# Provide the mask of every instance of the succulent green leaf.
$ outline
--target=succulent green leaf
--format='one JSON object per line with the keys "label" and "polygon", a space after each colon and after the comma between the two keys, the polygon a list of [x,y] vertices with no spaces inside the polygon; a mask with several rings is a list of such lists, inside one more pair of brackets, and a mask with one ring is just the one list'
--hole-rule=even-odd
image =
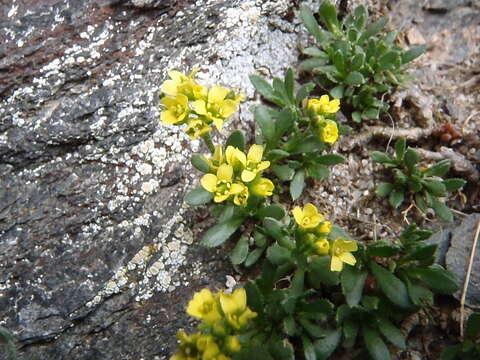
{"label": "succulent green leaf", "polygon": [[297,171],[292,180],[290,184],[290,188],[289,188],[292,199],[293,200],[295,200],[299,198],[302,193],[305,186],[305,174],[304,170],[301,170]]}
{"label": "succulent green leaf", "polygon": [[334,165],[345,162],[345,158],[341,155],[337,154],[326,154],[318,157],[316,160],[317,163],[325,165]]}
{"label": "succulent green leaf", "polygon": [[255,106],[254,109],[254,117],[256,121],[260,128],[262,136],[266,142],[269,147],[273,147],[273,142],[275,138],[275,124],[269,113],[268,109],[264,106]]}
{"label": "succulent green leaf", "polygon": [[412,61],[424,53],[427,49],[425,45],[421,45],[417,46],[412,47],[407,51],[402,54],[402,63],[405,64],[411,61]]}
{"label": "succulent green leaf", "polygon": [[345,72],[345,59],[343,54],[341,50],[337,50],[333,55],[333,62],[336,68],[340,74],[344,74]]}
{"label": "succulent green leaf", "polygon": [[232,146],[237,148],[243,152],[244,150],[245,152],[245,139],[243,134],[241,130],[236,130],[231,133],[226,142],[226,143],[225,147]]}
{"label": "succulent green leaf", "polygon": [[356,71],[351,71],[347,76],[344,81],[347,85],[360,85],[364,83],[365,83],[365,79],[363,75],[360,72]]}
{"label": "succulent green leaf", "polygon": [[321,30],[311,10],[306,6],[302,5],[300,8],[300,17],[308,31],[314,37],[318,43],[323,44],[326,40],[323,30]]}
{"label": "succulent green leaf", "polygon": [[441,197],[446,196],[445,192],[446,188],[443,182],[434,180],[425,180],[421,183],[425,186],[426,190],[436,197]]}
{"label": "succulent green leaf", "polygon": [[303,60],[300,64],[300,70],[305,71],[309,72],[314,70],[315,69],[319,69],[323,67],[328,61],[327,59],[321,58],[313,57],[315,58],[309,58],[305,60]]}
{"label": "succulent green leaf", "polygon": [[316,257],[308,264],[309,273],[308,271],[308,278],[310,282],[315,288],[319,288],[323,284],[329,286],[333,286],[339,284],[339,277],[338,272],[330,271],[330,257],[326,256],[322,256]]}
{"label": "succulent green leaf", "polygon": [[246,267],[249,267],[256,263],[261,256],[265,249],[266,248],[257,248],[249,253],[244,263],[245,268]]}
{"label": "succulent green leaf", "polygon": [[191,162],[192,166],[201,171],[205,173],[208,173],[210,169],[210,167],[208,163],[203,156],[197,154],[193,154],[191,158]]}
{"label": "succulent green leaf", "polygon": [[380,288],[387,298],[393,303],[403,309],[410,309],[412,306],[408,293],[406,285],[397,277],[392,273],[386,269],[372,261],[369,264],[371,270]]}
{"label": "succulent green leaf", "polygon": [[201,240],[201,244],[206,247],[216,247],[224,243],[240,226],[243,223],[244,219],[243,217],[235,217],[223,222],[215,225],[208,230],[203,236]]}
{"label": "succulent green leaf", "polygon": [[194,189],[188,193],[186,195],[184,201],[189,205],[194,206],[206,204],[210,202],[213,198],[213,194],[210,192],[201,187]]}
{"label": "succulent green leaf", "polygon": [[328,54],[325,52],[316,47],[308,47],[303,50],[303,54],[314,57],[322,58],[328,60]]}
{"label": "succulent green leaf", "polygon": [[368,26],[362,34],[358,41],[359,44],[362,44],[365,40],[369,40],[370,38],[378,33],[383,30],[383,28],[387,25],[388,21],[388,17],[382,17],[377,21]]}
{"label": "succulent green leaf", "polygon": [[455,292],[459,289],[459,285],[458,280],[453,273],[446,270],[441,266],[437,264],[434,264],[426,268],[420,267],[411,267],[407,269],[407,273],[409,277],[417,279],[425,283],[429,287],[436,292],[444,294],[451,294]]}
{"label": "succulent green leaf", "polygon": [[445,184],[445,189],[448,191],[455,191],[461,189],[466,183],[466,181],[462,179],[458,178],[451,178],[443,181],[444,186]]}
{"label": "succulent green leaf", "polygon": [[359,270],[352,266],[347,265],[342,272],[340,277],[341,277],[342,292],[346,299],[347,303],[351,308],[359,304],[362,297],[365,281],[367,276],[367,272],[363,270]]}
{"label": "succulent green leaf", "polygon": [[268,248],[267,251],[267,259],[272,263],[276,265],[280,265],[285,263],[289,261],[291,257],[291,252],[287,249],[278,245],[279,244],[274,244]]}
{"label": "succulent green leaf", "polygon": [[434,210],[435,214],[440,217],[444,221],[452,223],[453,221],[453,214],[451,210],[442,202],[433,196],[431,196],[431,206]]}
{"label": "succulent green leaf", "polygon": [[406,346],[405,338],[401,331],[391,323],[388,319],[382,317],[378,319],[378,326],[380,331],[384,336],[387,340],[400,349],[405,350]]}
{"label": "succulent green leaf", "polygon": [[394,189],[394,185],[390,183],[381,183],[377,188],[375,194],[380,197],[385,197],[390,194],[393,190]]}
{"label": "succulent green leaf", "polygon": [[315,349],[312,343],[308,337],[304,335],[303,337],[302,335],[302,341],[305,359],[306,360],[317,360],[316,354],[315,353]]}
{"label": "succulent green leaf", "polygon": [[305,98],[307,98],[311,91],[315,88],[315,84],[311,82],[304,84],[299,88],[296,98],[297,105],[300,105]]}
{"label": "succulent green leaf", "polygon": [[339,29],[339,23],[335,6],[328,0],[324,0],[326,1],[323,1],[320,7],[319,12],[320,16],[327,26],[328,30],[333,33],[337,33]]}
{"label": "succulent green leaf", "polygon": [[401,189],[397,189],[393,191],[392,191],[389,196],[389,202],[392,207],[396,209],[403,203],[404,199],[404,193]]}
{"label": "succulent green leaf", "polygon": [[363,66],[365,59],[365,53],[362,52],[355,55],[352,60],[350,70],[352,71],[356,71],[360,70]]}
{"label": "succulent green leaf", "polygon": [[414,149],[410,148],[408,148],[405,153],[404,158],[405,164],[411,173],[414,170],[420,159],[419,155],[418,154]]}
{"label": "succulent green leaf", "polygon": [[352,114],[352,120],[357,123],[360,123],[361,121],[361,113],[357,111],[354,111]]}
{"label": "succulent green leaf", "polygon": [[448,159],[444,159],[431,166],[424,171],[424,175],[427,176],[435,176],[442,177],[447,174],[449,170],[451,165],[451,161]]}
{"label": "succulent green leaf", "polygon": [[404,138],[400,138],[396,141],[395,146],[396,159],[400,161],[403,160],[406,149],[406,139]]}
{"label": "succulent green leaf", "polygon": [[286,72],[284,80],[285,90],[287,95],[289,99],[292,104],[295,103],[294,90],[294,76],[292,68],[288,68],[287,72]]}
{"label": "succulent green leaf", "polygon": [[266,99],[282,107],[286,105],[286,104],[282,99],[278,97],[273,88],[264,78],[253,74],[248,77],[257,91]]}
{"label": "succulent green leaf", "polygon": [[262,219],[268,217],[280,220],[285,216],[285,212],[284,208],[278,205],[271,205],[260,208],[257,212],[256,215]]}
{"label": "succulent green leaf", "polygon": [[232,264],[236,265],[240,264],[245,261],[248,255],[249,247],[248,238],[244,237],[241,237],[238,241],[236,245],[233,249],[230,255],[230,257]]}
{"label": "succulent green leaf", "polygon": [[373,360],[389,360],[391,359],[389,350],[388,349],[377,330],[374,329],[368,326],[362,326],[362,332],[363,338],[368,351],[371,356]]}
{"label": "succulent green leaf", "polygon": [[401,65],[401,60],[400,53],[397,51],[388,51],[388,52],[381,56],[378,60],[378,65],[380,70],[382,71],[395,69]]}
{"label": "succulent green leaf", "polygon": [[316,163],[312,164],[310,164],[307,169],[308,173],[308,175],[318,180],[328,179],[330,172],[329,168],[324,165]]}
{"label": "succulent green leaf", "polygon": [[343,96],[345,88],[345,85],[337,85],[337,86],[330,90],[330,95],[335,98],[337,99],[341,99]]}
{"label": "succulent green leaf", "polygon": [[433,295],[431,291],[420,284],[414,283],[410,281],[406,281],[409,294],[410,298],[414,305],[421,307],[429,306],[433,305],[434,300]]}
{"label": "succulent green leaf", "polygon": [[371,155],[371,158],[373,162],[384,163],[393,163],[394,161],[391,156],[386,153],[378,151],[373,151]]}
{"label": "succulent green leaf", "polygon": [[342,332],[342,328],[338,328],[333,330],[328,330],[324,338],[316,340],[314,343],[315,352],[318,360],[325,360],[329,358],[332,353],[333,353],[340,343]]}
{"label": "succulent green leaf", "polygon": [[292,179],[295,174],[295,170],[291,168],[287,165],[272,165],[271,168],[272,170],[279,179],[283,181],[288,181],[292,180]]}
{"label": "succulent green leaf", "polygon": [[374,257],[383,257],[388,258],[395,255],[399,253],[401,249],[398,245],[394,244],[391,243],[385,240],[378,240],[378,241],[371,243],[368,244],[367,248],[367,252],[369,256]]}

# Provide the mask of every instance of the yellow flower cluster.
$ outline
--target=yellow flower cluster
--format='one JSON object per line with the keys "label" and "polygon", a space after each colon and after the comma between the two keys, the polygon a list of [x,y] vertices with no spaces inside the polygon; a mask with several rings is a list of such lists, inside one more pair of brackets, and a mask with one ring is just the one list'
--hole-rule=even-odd
{"label": "yellow flower cluster", "polygon": [[230,356],[241,350],[241,345],[237,335],[248,328],[250,320],[256,317],[256,313],[251,311],[247,306],[246,290],[242,288],[236,289],[232,294],[227,294],[222,292],[215,294],[211,293],[209,289],[204,289],[194,295],[193,299],[189,303],[187,309],[188,314],[202,321],[200,327],[203,331],[188,335],[182,331],[177,332],[177,337],[179,341],[179,352],[171,357],[170,360],[229,360]]}
{"label": "yellow flower cluster", "polygon": [[168,72],[170,79],[163,82],[161,86],[161,91],[166,95],[161,98],[160,102],[163,109],[160,116],[162,123],[168,125],[178,125],[187,124],[186,132],[192,139],[210,132],[212,122],[220,132],[225,120],[237,111],[240,102],[243,98],[242,94],[237,94],[232,90],[216,85],[209,89],[202,86],[197,83],[194,78],[199,69],[195,69],[187,76],[179,71],[173,70]]}
{"label": "yellow flower cluster", "polygon": [[329,254],[331,258],[330,271],[342,271],[344,263],[354,266],[356,263],[356,258],[350,253],[358,250],[357,242],[338,238],[331,243],[327,238],[331,231],[332,227],[331,223],[325,220],[323,215],[319,213],[317,208],[312,203],[308,203],[302,208],[296,206],[292,211],[294,218],[300,229],[304,234],[307,243],[314,254],[321,255],[325,255]]}
{"label": "yellow flower cluster", "polygon": [[307,113],[314,121],[314,125],[317,130],[319,138],[324,142],[331,145],[337,141],[339,133],[338,132],[338,127],[335,121],[325,118],[338,113],[340,103],[339,99],[329,100],[329,95],[323,95],[318,99],[309,99],[306,104]]}
{"label": "yellow flower cluster", "polygon": [[270,161],[262,161],[264,146],[255,144],[250,147],[247,154],[232,146],[228,146],[224,154],[221,146],[216,146],[214,154],[210,159],[206,159],[211,173],[204,175],[201,180],[202,188],[214,194],[214,202],[219,203],[233,197],[234,204],[238,206],[245,206],[247,205],[250,194],[263,197],[272,195],[274,189],[274,185],[269,179],[261,177],[261,173],[270,166]]}

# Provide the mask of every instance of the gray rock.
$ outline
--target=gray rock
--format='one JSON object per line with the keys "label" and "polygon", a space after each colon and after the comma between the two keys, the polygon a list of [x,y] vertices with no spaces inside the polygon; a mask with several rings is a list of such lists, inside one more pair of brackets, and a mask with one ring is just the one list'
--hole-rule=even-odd
{"label": "gray rock", "polygon": [[[455,274],[460,280],[462,287],[465,280],[469,258],[473,243],[473,238],[480,218],[480,214],[472,214],[465,218],[461,224],[452,231],[451,238],[451,245],[446,254],[446,265],[447,269]],[[466,299],[466,305],[475,309],[480,309],[480,242],[478,240],[471,274]],[[454,295],[460,300],[461,295],[461,290]]]}
{"label": "gray rock", "polygon": [[284,19],[292,4],[288,1],[191,1],[28,0],[0,5],[0,71],[0,325],[12,331],[25,358],[40,359],[163,359],[171,355],[176,345],[175,332],[192,324],[184,312],[187,301],[200,287],[223,288],[226,274],[232,271],[226,254],[198,247],[193,241],[206,226],[197,225],[198,212],[183,206],[183,193],[197,184],[199,176],[188,163],[193,151],[205,151],[198,141],[190,141],[180,128],[160,126],[158,104],[160,84],[165,80],[167,70],[174,68],[187,72],[196,67],[202,68],[198,78],[206,87],[217,83],[242,90],[247,96],[241,112],[227,127],[249,129],[253,120],[247,109],[257,101],[247,76],[259,69],[273,76],[281,76],[287,68],[296,64],[298,31],[304,31],[300,24]]}

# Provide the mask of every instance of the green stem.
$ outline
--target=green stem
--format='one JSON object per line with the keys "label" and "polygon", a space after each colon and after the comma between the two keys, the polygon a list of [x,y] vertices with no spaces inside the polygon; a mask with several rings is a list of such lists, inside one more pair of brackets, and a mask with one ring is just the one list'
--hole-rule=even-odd
{"label": "green stem", "polygon": [[215,147],[213,143],[209,133],[208,133],[201,136],[208,148],[212,155],[213,155],[215,151]]}

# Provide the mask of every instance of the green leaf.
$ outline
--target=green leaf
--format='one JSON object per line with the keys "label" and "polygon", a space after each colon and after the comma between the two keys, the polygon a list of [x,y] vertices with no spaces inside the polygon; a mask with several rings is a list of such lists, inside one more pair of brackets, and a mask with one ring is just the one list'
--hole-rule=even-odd
{"label": "green leaf", "polygon": [[346,265],[340,276],[341,282],[343,295],[345,296],[347,303],[351,308],[359,304],[361,299],[365,282],[367,276],[367,272],[359,270],[352,266]]}
{"label": "green leaf", "polygon": [[288,104],[290,103],[290,99],[287,93],[284,82],[280,79],[278,78],[274,78],[272,84],[274,89],[279,96],[283,99],[286,104]]}
{"label": "green leaf", "polygon": [[376,108],[371,107],[366,109],[362,112],[362,118],[369,119],[373,119],[371,120],[377,119],[379,118],[380,110]]}
{"label": "green leaf", "polygon": [[303,335],[302,337],[302,341],[305,359],[306,360],[317,360],[316,354],[315,353],[315,349],[310,340],[307,336]]}
{"label": "green leaf", "polygon": [[332,227],[330,234],[328,236],[329,239],[334,240],[337,238],[342,238],[348,240],[354,240],[351,235],[346,232],[340,227],[339,226],[334,224]]}
{"label": "green leaf", "polygon": [[295,116],[289,108],[285,108],[279,113],[278,118],[275,125],[276,129],[275,134],[276,132],[276,139],[277,141],[286,133],[290,132],[294,124],[295,120],[294,116]]}
{"label": "green leaf", "polygon": [[432,306],[434,301],[433,294],[430,290],[419,284],[413,283],[407,280],[407,287],[410,298],[414,305],[421,307]]}
{"label": "green leaf", "polygon": [[285,212],[284,208],[278,205],[270,205],[262,208],[257,211],[256,215],[262,219],[268,217],[280,220],[285,216]]}
{"label": "green leaf", "polygon": [[231,133],[226,142],[226,143],[225,147],[232,146],[237,148],[243,152],[245,151],[245,139],[243,134],[241,130],[236,130]]}
{"label": "green leaf", "polygon": [[345,88],[345,85],[339,85],[330,90],[330,94],[333,98],[337,99],[341,99],[343,96]]}
{"label": "green leaf", "polygon": [[378,318],[378,324],[380,332],[384,335],[387,340],[400,349],[405,350],[406,346],[405,338],[401,331],[385,318]]}
{"label": "green leaf", "polygon": [[275,125],[273,119],[272,119],[268,110],[265,106],[255,106],[254,109],[254,117],[260,128],[262,135],[266,142],[269,147],[273,147],[273,141],[275,137]]}
{"label": "green leaf", "polygon": [[421,242],[416,245],[410,252],[407,256],[408,259],[415,260],[426,261],[430,259],[434,259],[434,257],[436,250],[438,246],[437,244],[428,244]]}
{"label": "green leaf", "polygon": [[206,247],[216,247],[220,245],[226,241],[240,226],[243,223],[244,219],[243,217],[235,217],[226,221],[213,226],[204,234],[201,240],[201,244]]}
{"label": "green leaf", "polygon": [[299,198],[302,193],[305,186],[305,174],[304,170],[301,170],[297,171],[292,180],[290,184],[290,188],[289,188],[292,199],[293,200],[295,200]]}
{"label": "green leaf", "polygon": [[367,246],[367,252],[370,257],[383,257],[388,258],[393,256],[399,253],[400,252],[400,248],[399,246],[386,241],[387,240],[378,240],[378,241],[371,243],[370,242]]}
{"label": "green leaf", "polygon": [[318,360],[326,360],[336,349],[341,341],[342,329],[338,328],[333,330],[328,330],[324,338],[316,340],[313,345],[314,345],[316,355]]}
{"label": "green leaf", "polygon": [[201,187],[194,189],[188,193],[186,195],[184,199],[185,202],[189,205],[193,206],[202,205],[210,202],[213,198],[213,193],[208,192],[208,191]]}
{"label": "green leaf", "polygon": [[287,262],[291,259],[291,252],[287,249],[278,245],[279,244],[274,244],[268,248],[267,251],[267,259],[272,263],[276,265],[281,265]]}
{"label": "green leaf", "polygon": [[461,189],[466,183],[466,181],[462,179],[458,178],[451,178],[443,181],[443,183],[445,186],[446,191],[455,191]]}
{"label": "green leaf", "polygon": [[325,52],[316,47],[309,47],[302,50],[303,54],[314,57],[322,58],[328,60],[329,58],[328,54]]}
{"label": "green leaf", "polygon": [[444,221],[452,223],[453,221],[453,214],[449,208],[442,202],[438,200],[438,199],[432,196],[431,199],[431,205],[434,210],[436,215],[440,217]]}
{"label": "green leaf", "polygon": [[288,68],[287,72],[286,72],[284,80],[285,88],[286,93],[291,103],[293,104],[295,103],[295,99],[293,91],[294,91],[294,79],[293,70],[290,68]]}
{"label": "green leaf", "polygon": [[312,82],[308,82],[310,83],[303,84],[299,89],[297,93],[296,99],[297,105],[300,105],[302,102],[310,93],[315,87],[315,84]]}
{"label": "green leaf", "polygon": [[409,277],[414,278],[423,282],[436,292],[443,294],[452,294],[459,289],[458,281],[454,274],[446,270],[438,264],[434,264],[427,268],[415,267],[411,267],[406,270]]}
{"label": "green leaf", "polygon": [[208,173],[210,169],[210,167],[208,163],[203,156],[197,154],[193,154],[191,158],[191,162],[192,166],[196,168],[196,169],[205,173]]}
{"label": "green leaf", "polygon": [[407,289],[404,283],[392,273],[384,268],[375,263],[372,260],[369,264],[371,270],[378,284],[382,291],[389,300],[394,304],[398,306],[403,309],[409,309],[412,307],[412,303],[410,301]]}
{"label": "green leaf", "polygon": [[267,234],[273,238],[276,239],[283,237],[283,224],[277,220],[273,218],[269,217],[265,217],[263,221],[263,226]]}
{"label": "green leaf", "polygon": [[368,326],[363,326],[362,329],[363,338],[368,351],[374,360],[391,360],[390,353],[387,347],[377,331],[372,328]]}
{"label": "green leaf", "polygon": [[287,105],[275,94],[274,90],[270,84],[263,78],[259,76],[255,75],[250,75],[249,78],[251,82],[257,91],[266,99],[280,106],[282,106]]}
{"label": "green leaf", "polygon": [[457,344],[459,345],[449,346],[443,349],[440,358],[442,360],[454,360],[463,359],[460,357],[463,352],[463,344]]}
{"label": "green leaf", "polygon": [[418,193],[416,194],[415,195],[415,202],[419,209],[423,212],[427,212],[428,208],[428,206],[425,201],[422,194]]}
{"label": "green leaf", "polygon": [[295,174],[295,170],[291,168],[287,165],[272,165],[271,168],[272,170],[279,179],[283,181],[290,181],[293,177]]}
{"label": "green leaf", "polygon": [[414,170],[420,159],[418,154],[414,149],[410,148],[408,148],[405,153],[404,158],[405,164],[411,173]]}
{"label": "green leaf", "polygon": [[249,247],[249,243],[248,238],[244,237],[241,237],[238,241],[236,245],[233,249],[230,255],[230,259],[232,263],[232,264],[236,265],[240,264],[245,261],[248,255]]}
{"label": "green leaf", "polygon": [[327,62],[327,60],[322,58],[310,58],[300,62],[300,69],[303,71],[311,72],[315,69],[319,69],[323,67]]}
{"label": "green leaf", "polygon": [[368,12],[367,8],[363,5],[358,5],[354,10],[355,23],[355,27],[359,30],[360,30],[364,27],[366,20],[368,17]]}
{"label": "green leaf", "polygon": [[245,261],[244,264],[245,267],[249,267],[256,263],[261,256],[265,248],[258,248],[250,252]]}
{"label": "green leaf", "polygon": [[304,294],[304,282],[305,272],[304,270],[299,268],[295,272],[292,279],[290,289],[289,287],[289,292],[292,296],[299,297]]}
{"label": "green leaf", "polygon": [[323,1],[320,7],[319,12],[320,16],[326,25],[329,31],[334,33],[338,32],[339,27],[339,23],[335,6],[330,3],[330,1]]}
{"label": "green leaf", "polygon": [[312,259],[308,266],[308,278],[309,280],[315,288],[319,288],[323,284],[329,286],[333,286],[339,284],[339,276],[338,272],[330,271],[330,256],[320,256]]}
{"label": "green leaf", "polygon": [[382,55],[378,60],[379,69],[382,71],[389,70],[399,67],[401,65],[401,61],[400,54],[398,51],[388,51],[388,52]]}
{"label": "green leaf", "polygon": [[373,151],[371,155],[371,158],[373,162],[384,163],[393,163],[393,158],[392,160],[391,156],[386,153],[378,151]]}
{"label": "green leaf", "polygon": [[325,299],[321,299],[313,302],[307,303],[301,303],[299,307],[300,311],[308,313],[319,314],[331,315],[333,311],[333,304],[329,301]]}
{"label": "green leaf", "polygon": [[405,64],[411,61],[412,61],[421,55],[426,51],[426,46],[424,45],[420,45],[416,46],[413,46],[407,51],[402,54],[402,64]]}
{"label": "green leaf", "polygon": [[475,313],[471,314],[467,322],[466,328],[466,332],[465,333],[467,337],[474,338],[478,337],[480,334],[480,313],[476,312],[478,313]]}
{"label": "green leaf", "polygon": [[451,165],[451,161],[448,159],[444,159],[431,166],[424,171],[424,175],[427,176],[435,176],[442,177],[447,174],[449,170]]}
{"label": "green leaf", "polygon": [[363,67],[365,59],[365,53],[362,52],[355,55],[352,60],[350,70],[353,71],[357,71],[361,69]]}
{"label": "green leaf", "polygon": [[344,74],[345,72],[345,61],[344,56],[341,50],[337,50],[333,55],[333,62],[335,66],[339,73]]}
{"label": "green leaf", "polygon": [[365,79],[363,75],[360,72],[356,71],[351,71],[347,76],[344,81],[346,85],[360,85],[364,83],[365,83]]}
{"label": "green leaf", "polygon": [[354,320],[346,320],[343,325],[343,331],[345,339],[342,345],[346,348],[350,348],[354,346],[359,330],[360,325]]}
{"label": "green leaf", "polygon": [[290,342],[286,339],[275,339],[277,340],[272,340],[269,345],[269,351],[275,360],[295,360],[293,347]]}
{"label": "green leaf", "polygon": [[304,316],[300,315],[299,316],[298,321],[306,331],[310,337],[318,338],[322,338],[326,336],[328,332],[328,330],[324,329],[324,328],[317,325],[308,318]]}
{"label": "green leaf", "polygon": [[368,26],[365,30],[360,37],[358,41],[358,44],[362,44],[365,40],[367,40],[381,31],[386,26],[388,22],[388,18],[386,17],[382,17],[377,21]]}
{"label": "green leaf", "polygon": [[377,187],[375,192],[377,196],[381,197],[385,197],[390,194],[393,190],[394,189],[394,185],[390,183],[379,183],[381,184]]}
{"label": "green leaf", "polygon": [[300,8],[300,17],[308,31],[314,37],[318,43],[322,44],[327,40],[323,32],[320,28],[313,14],[310,9],[306,6],[302,5]]}
{"label": "green leaf", "polygon": [[378,310],[378,307],[380,299],[376,296],[364,296],[361,301],[362,306],[369,312]]}
{"label": "green leaf", "polygon": [[307,137],[295,145],[290,151],[291,154],[296,154],[312,152],[318,152],[324,149],[325,145],[319,140],[317,136],[312,136]]}
{"label": "green leaf", "polygon": [[289,336],[295,336],[297,332],[297,329],[295,321],[292,315],[289,316],[285,317],[283,320],[283,327],[285,334],[287,334]]}
{"label": "green leaf", "polygon": [[309,165],[307,171],[308,169],[308,174],[312,177],[318,180],[322,180],[328,178],[330,173],[330,170],[325,166],[321,164],[314,163]]}
{"label": "green leaf", "polygon": [[396,159],[400,161],[403,160],[404,155],[406,150],[406,139],[404,138],[400,138],[396,141],[395,146]]}
{"label": "green leaf", "polygon": [[357,111],[354,111],[352,114],[352,120],[355,122],[360,123],[361,121],[361,113]]}
{"label": "green leaf", "polygon": [[404,199],[404,192],[401,190],[398,189],[391,192],[389,198],[389,202],[392,207],[396,209],[403,203]]}
{"label": "green leaf", "polygon": [[327,165],[334,165],[345,162],[345,158],[341,155],[335,154],[327,154],[317,157],[316,162],[320,164]]}
{"label": "green leaf", "polygon": [[244,285],[247,295],[247,303],[250,308],[255,312],[259,314],[263,314],[265,307],[265,302],[264,297],[261,292],[258,286],[254,281],[250,280]]}

